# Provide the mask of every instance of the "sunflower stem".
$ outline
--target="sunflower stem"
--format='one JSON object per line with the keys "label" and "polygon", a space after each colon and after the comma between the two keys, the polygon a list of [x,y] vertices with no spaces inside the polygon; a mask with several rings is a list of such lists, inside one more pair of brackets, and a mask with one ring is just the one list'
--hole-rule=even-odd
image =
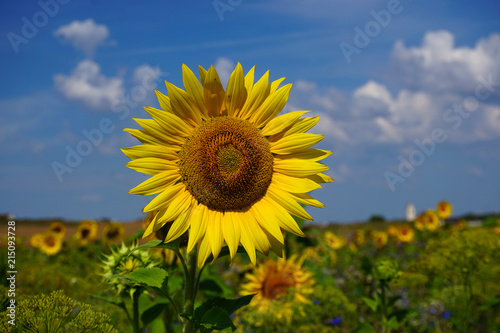
{"label": "sunflower stem", "polygon": [[184,313],[187,319],[184,323],[183,333],[191,333],[195,332],[195,324],[192,319],[194,311],[194,304],[197,291],[196,279],[197,259],[197,250],[195,249],[188,254],[187,263],[187,268],[185,276],[185,286],[184,309]]}
{"label": "sunflower stem", "polygon": [[139,299],[140,291],[138,290],[133,293],[133,331],[134,333],[138,333],[140,332],[139,321]]}

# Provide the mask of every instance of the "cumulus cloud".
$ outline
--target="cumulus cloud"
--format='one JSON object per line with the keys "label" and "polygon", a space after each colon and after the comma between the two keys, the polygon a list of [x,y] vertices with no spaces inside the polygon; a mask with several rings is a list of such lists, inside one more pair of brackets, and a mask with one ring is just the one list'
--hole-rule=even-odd
{"label": "cumulus cloud", "polygon": [[215,67],[220,78],[222,83],[223,87],[226,87],[228,80],[236,65],[236,64],[229,59],[224,57],[218,57],[216,61],[214,67]]}
{"label": "cumulus cloud", "polygon": [[113,102],[121,97],[124,93],[123,82],[123,78],[113,77],[109,78],[101,74],[99,65],[91,60],[82,60],[69,76],[61,74],[55,75],[54,79],[56,87],[67,99],[81,102],[90,109],[99,110],[109,110]]}
{"label": "cumulus cloud", "polygon": [[133,80],[135,84],[144,86],[148,86],[152,84],[152,82],[155,82],[162,74],[161,70],[157,67],[153,67],[147,64],[143,64],[135,68],[133,75]]}
{"label": "cumulus cloud", "polygon": [[62,37],[72,43],[75,48],[83,51],[88,57],[92,57],[97,47],[105,42],[109,35],[109,30],[105,25],[97,24],[93,19],[86,19],[88,20],[80,21],[76,20],[67,25],[62,26],[57,29],[54,34]]}
{"label": "cumulus cloud", "polygon": [[452,90],[464,93],[474,92],[478,82],[478,78],[492,75],[498,78],[500,74],[500,34],[494,33],[488,37],[480,39],[473,48],[464,46],[459,48],[455,46],[454,36],[449,31],[432,31],[425,34],[421,47],[406,47],[402,41],[398,41],[395,45],[392,54],[392,59],[399,78],[409,88],[416,90],[434,91],[439,93]]}

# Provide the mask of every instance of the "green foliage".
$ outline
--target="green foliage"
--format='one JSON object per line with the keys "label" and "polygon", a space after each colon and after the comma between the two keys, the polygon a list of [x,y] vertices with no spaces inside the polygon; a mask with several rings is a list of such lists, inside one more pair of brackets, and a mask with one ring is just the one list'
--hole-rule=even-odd
{"label": "green foliage", "polygon": [[[72,332],[112,333],[118,332],[109,324],[110,318],[102,312],[97,311],[90,305],[76,301],[64,295],[64,291],[60,290],[52,292],[48,297],[44,294],[34,296],[20,301],[17,307],[16,316],[17,329],[21,332],[43,333]],[[0,327],[4,331],[9,332],[9,327]],[[2,318],[6,318],[6,313],[2,313]],[[2,325],[8,325],[8,324],[2,321]]]}

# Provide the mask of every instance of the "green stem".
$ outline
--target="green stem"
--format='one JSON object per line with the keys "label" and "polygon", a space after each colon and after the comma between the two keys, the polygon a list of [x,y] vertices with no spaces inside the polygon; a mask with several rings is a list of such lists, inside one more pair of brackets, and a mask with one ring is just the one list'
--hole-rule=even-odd
{"label": "green stem", "polygon": [[138,333],[140,332],[139,323],[139,304],[138,300],[139,298],[140,292],[141,291],[137,290],[133,293],[132,299],[133,297],[133,331],[134,333]]}
{"label": "green stem", "polygon": [[197,291],[196,279],[197,259],[197,250],[195,249],[188,254],[187,264],[187,268],[185,276],[185,286],[184,309],[184,314],[188,317],[184,324],[183,333],[195,333],[195,326],[193,321],[188,318],[192,317],[194,312],[194,304]]}

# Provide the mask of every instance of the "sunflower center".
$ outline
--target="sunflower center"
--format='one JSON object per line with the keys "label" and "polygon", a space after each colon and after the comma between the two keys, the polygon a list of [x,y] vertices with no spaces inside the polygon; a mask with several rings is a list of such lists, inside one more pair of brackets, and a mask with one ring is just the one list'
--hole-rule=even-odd
{"label": "sunflower center", "polygon": [[82,229],[81,231],[81,235],[83,239],[84,239],[90,236],[90,230],[88,229]]}
{"label": "sunflower center", "polygon": [[211,119],[203,123],[193,131],[192,135],[188,137],[179,154],[180,158],[180,169],[182,180],[192,195],[201,203],[214,210],[230,210],[243,208],[253,203],[264,196],[271,181],[273,169],[273,158],[268,141],[255,126],[245,120],[225,116]]}
{"label": "sunflower center", "polygon": [[267,280],[263,286],[262,292],[264,297],[270,299],[275,299],[279,297],[288,293],[288,289],[295,285],[294,281],[290,274],[288,274],[275,272],[269,276]]}
{"label": "sunflower center", "polygon": [[47,236],[45,240],[45,244],[49,247],[54,247],[56,242],[53,236]]}

